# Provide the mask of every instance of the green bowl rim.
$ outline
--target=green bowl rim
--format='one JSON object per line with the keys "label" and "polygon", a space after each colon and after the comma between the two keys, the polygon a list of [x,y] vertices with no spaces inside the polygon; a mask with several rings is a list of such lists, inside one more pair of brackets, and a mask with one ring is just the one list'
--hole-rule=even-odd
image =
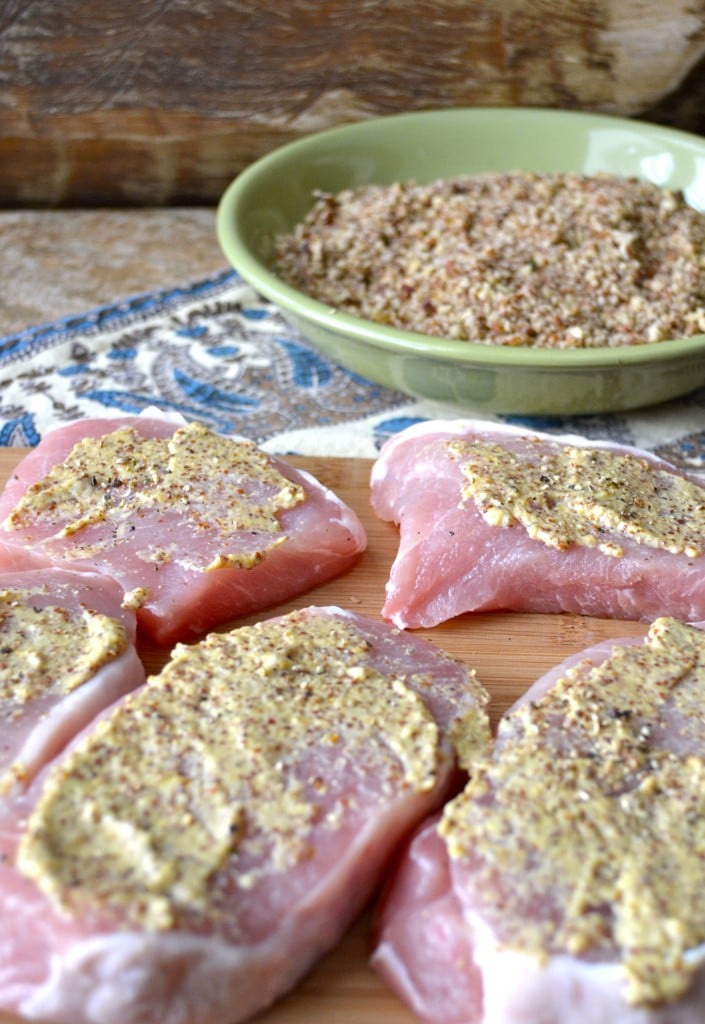
{"label": "green bowl rim", "polygon": [[287,314],[393,354],[422,356],[465,365],[494,365],[510,367],[566,369],[618,367],[627,364],[649,364],[690,358],[705,350],[705,334],[636,345],[577,349],[540,348],[503,346],[438,337],[379,324],[343,312],[309,297],[284,282],[259,259],[239,234],[237,226],[238,208],[261,173],[319,145],[321,141],[379,130],[390,122],[467,118],[471,120],[506,120],[519,118],[557,121],[565,120],[590,122],[601,127],[618,126],[633,131],[638,135],[649,134],[701,146],[705,156],[705,140],[682,130],[607,114],[532,107],[454,107],[396,113],[335,126],[283,144],[245,167],[225,189],[216,209],[216,234],[223,252],[243,279]]}

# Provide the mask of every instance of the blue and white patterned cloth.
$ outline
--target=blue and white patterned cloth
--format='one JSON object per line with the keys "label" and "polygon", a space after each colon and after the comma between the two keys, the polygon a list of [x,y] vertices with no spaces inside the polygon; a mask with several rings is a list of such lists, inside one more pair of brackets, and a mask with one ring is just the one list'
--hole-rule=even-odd
{"label": "blue and white patterned cloth", "polygon": [[[336,366],[307,344],[271,306],[230,270],[218,276],[182,287],[133,297],[87,313],[29,329],[0,340],[0,446],[34,446],[51,427],[83,417],[136,413],[153,406],[204,422],[219,431],[247,435],[272,453],[287,454],[374,457],[384,439],[411,423],[430,418],[472,414],[466,410],[417,401]],[[688,469],[705,472],[705,389],[675,402],[626,414],[552,418],[482,417],[556,433],[576,432],[595,439],[610,439],[649,449]]]}

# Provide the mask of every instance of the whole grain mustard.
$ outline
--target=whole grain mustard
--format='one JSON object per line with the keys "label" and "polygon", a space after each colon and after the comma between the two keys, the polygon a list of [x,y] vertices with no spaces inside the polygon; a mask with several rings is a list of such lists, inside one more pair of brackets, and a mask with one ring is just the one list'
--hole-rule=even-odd
{"label": "whole grain mustard", "polygon": [[686,952],[705,941],[705,758],[701,753],[705,736],[705,631],[666,617],[653,624],[643,645],[617,647],[602,665],[572,669],[540,699],[523,703],[500,723],[495,755],[481,760],[463,794],[447,805],[440,827],[452,861],[473,863],[459,884],[471,887],[467,897],[493,928],[500,943],[541,959],[559,952],[622,965],[627,1002],[646,1006],[679,999],[690,985],[697,966]]}
{"label": "whole grain mustard", "polygon": [[100,667],[128,648],[129,638],[124,627],[118,620],[83,606],[75,609],[49,603],[40,605],[31,601],[32,593],[20,590],[0,590],[0,702],[4,705],[14,704],[19,708],[42,696],[50,689],[67,695],[90,679]]}
{"label": "whole grain mustard", "polygon": [[[51,603],[49,591],[46,587],[39,590],[7,589],[0,591],[0,717],[10,728],[27,713],[37,713],[35,709],[50,695],[66,696],[90,680],[100,668],[127,650],[130,640],[124,627],[118,620],[84,606],[73,608]],[[0,773],[0,793],[6,792],[23,773],[23,766],[15,761],[4,774]]]}
{"label": "whole grain mustard", "polygon": [[639,544],[690,557],[702,555],[705,542],[705,488],[679,474],[668,471],[631,452],[557,444],[526,438],[529,450],[513,451],[511,447],[492,442],[459,440],[448,441],[448,456],[459,463],[463,475],[462,502],[473,502],[488,525],[500,527],[522,526],[530,537],[559,550],[578,545],[599,548],[603,553],[619,558],[625,553],[620,538],[632,540]]}
{"label": "whole grain mustard", "polygon": [[[404,791],[423,793],[433,788],[449,754],[440,742],[438,725],[412,684],[413,677],[383,675],[370,664],[368,639],[355,625],[336,616],[296,614],[208,637],[194,646],[179,645],[165,668],[97,727],[49,777],[23,837],[18,856],[18,869],[34,880],[60,909],[116,912],[130,924],[156,930],[173,928],[183,915],[204,910],[226,873],[229,886],[244,890],[315,855],[316,834],[336,831],[356,807],[363,787],[365,807]],[[479,709],[482,727],[467,725],[477,742],[489,738],[485,712]]]}
{"label": "whole grain mustard", "polygon": [[[231,566],[249,568],[266,558],[267,552],[287,539],[277,515],[305,501],[304,488],[282,476],[269,457],[250,441],[223,437],[198,422],[179,427],[169,438],[144,438],[133,427],[123,426],[100,437],[81,439],[63,460],[27,489],[3,524],[5,529],[19,532],[40,529],[55,541],[71,540],[72,558],[88,559],[109,548],[135,544],[135,530],[147,510],[158,510],[163,516],[186,523],[194,542],[185,552],[182,535],[179,548],[158,542],[134,554],[158,565],[176,558],[188,560],[206,572]],[[199,547],[210,552],[204,562],[199,562]],[[247,544],[235,543],[239,536],[250,536]],[[215,554],[211,553],[214,541],[219,546]]]}

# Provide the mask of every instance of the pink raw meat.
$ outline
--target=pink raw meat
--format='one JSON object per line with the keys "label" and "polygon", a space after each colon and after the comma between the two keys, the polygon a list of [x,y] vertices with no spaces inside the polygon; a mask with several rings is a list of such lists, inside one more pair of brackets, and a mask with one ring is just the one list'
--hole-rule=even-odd
{"label": "pink raw meat", "polygon": [[[0,698],[0,783],[8,772],[8,784],[14,776],[14,782],[4,793],[0,789],[0,807],[8,797],[15,797],[31,783],[37,773],[71,741],[97,714],[124,694],[144,683],[145,673],[134,646],[136,627],[134,613],[121,606],[122,590],[114,581],[94,573],[76,573],[56,568],[0,573],[0,592],[9,591],[17,595],[22,604],[33,609],[58,609],[68,617],[80,617],[82,613],[98,612],[120,622],[127,635],[128,645],[94,672],[89,679],[65,695],[55,686],[50,686],[40,695],[20,704],[10,693]],[[31,656],[34,646],[31,630],[23,646]],[[0,617],[0,648],[3,640],[3,625]],[[9,649],[0,653],[0,658],[10,653]]]}
{"label": "pink raw meat", "polygon": [[[430,627],[463,613],[502,609],[542,613],[568,612],[586,615],[647,621],[666,613],[690,622],[705,618],[705,556],[674,553],[618,536],[623,553],[619,558],[592,547],[573,544],[561,551],[529,536],[523,525],[489,526],[471,500],[461,501],[462,473],[459,462],[447,456],[447,441],[461,439],[497,442],[519,452],[528,450],[529,438],[553,446],[566,444],[635,454],[661,468],[685,478],[679,470],[640,450],[565,435],[551,436],[507,426],[462,420],[421,423],[401,432],[386,443],[371,473],[371,499],[379,518],[399,523],[400,541],[387,586],[383,615],[400,628]],[[705,506],[705,486],[693,479],[702,492]]]}
{"label": "pink raw meat", "polygon": [[[296,826],[301,852],[283,868],[267,849],[267,841],[276,844],[276,826],[265,844],[247,794],[248,778],[242,779],[246,838],[208,881],[207,903],[173,903],[174,921],[164,929],[135,923],[114,906],[93,904],[89,893],[77,909],[59,911],[26,875],[10,864],[0,865],[0,1008],[26,1017],[70,1024],[226,1024],[247,1019],[291,988],[325,951],[331,948],[370,898],[400,842],[459,785],[452,731],[472,718],[477,749],[483,749],[490,737],[484,708],[487,696],[471,672],[424,640],[402,634],[385,623],[332,607],[308,609],[231,634],[247,638],[252,630],[333,624],[362,636],[366,653],[354,655],[349,676],[330,671],[325,686],[352,686],[331,734],[331,718],[322,721],[319,738],[301,740],[293,723],[291,739],[276,746],[277,771],[292,794],[302,784],[315,809],[308,825]],[[380,691],[389,710],[400,701],[401,719],[410,723],[413,704],[420,700],[438,729],[438,737],[422,749],[438,752],[435,771],[421,788],[407,777],[385,714],[360,733],[348,726],[362,710],[355,705],[356,680],[389,676]],[[276,730],[294,722],[302,709],[316,706],[319,684],[303,673],[296,649],[285,638],[271,647],[273,659],[293,659],[292,697],[284,703]],[[34,799],[64,763],[63,759],[34,785]],[[142,799],[140,765],[130,783],[135,804]],[[151,679],[145,688],[124,700],[127,710],[155,685]],[[464,766],[472,755],[468,746],[456,754]],[[237,748],[240,725],[233,720],[233,752]],[[214,668],[214,680],[223,681],[229,668]],[[81,899],[81,866],[73,899]]]}
{"label": "pink raw meat", "polygon": [[[215,520],[227,517],[229,503],[245,489],[250,507],[255,508],[268,496],[267,488],[229,473],[208,484],[205,496],[199,496],[193,513],[193,489],[183,496],[181,507],[152,505],[129,515],[110,506],[114,495],[120,492],[120,468],[116,467],[116,479],[92,481],[104,491],[105,521],[84,526],[69,536],[58,535],[67,520],[46,515],[23,529],[10,528],[7,519],[29,486],[43,478],[55,464],[62,462],[80,439],[101,437],[120,427],[133,427],[143,438],[170,438],[180,425],[161,417],[144,415],[116,420],[88,419],[55,429],[17,466],[0,499],[0,569],[57,565],[80,571],[98,571],[116,579],[128,595],[145,588],[149,595],[137,608],[138,627],[162,645],[198,636],[220,623],[281,603],[351,568],[366,545],[365,531],[355,513],[309,474],[296,469],[273,457],[265,457],[284,477],[304,488],[305,500],[276,514],[284,538],[251,567],[229,566],[204,570],[226,547],[227,553],[258,553],[272,539],[258,530],[244,527],[224,540]],[[77,552],[77,546],[98,543],[98,550]],[[168,476],[161,467],[159,473],[168,486]],[[158,551],[168,552],[168,558],[156,557]],[[243,439],[232,438],[233,446]],[[90,476],[82,485],[90,486]]]}
{"label": "pink raw meat", "polygon": [[[588,904],[582,913],[598,915],[604,923],[597,944],[580,955],[555,946],[538,955],[507,938],[515,886],[529,894],[530,907],[519,901],[528,922],[549,921],[549,934],[557,935],[566,903],[580,899],[585,871],[593,852],[581,823],[582,806],[589,822],[589,794],[575,793],[575,812],[563,819],[560,810],[554,812],[553,845],[561,834],[574,837],[575,871],[568,887],[559,873],[538,875],[545,853],[536,851],[525,834],[520,856],[510,862],[503,855],[502,833],[495,831],[496,850],[490,854],[493,874],[480,874],[488,861],[474,848],[461,855],[451,855],[437,815],[431,816],[417,831],[399,861],[378,908],[372,965],[423,1022],[438,1024],[702,1024],[705,1001],[705,945],[701,941],[684,950],[683,959],[692,969],[684,991],[668,999],[628,999],[625,974],[615,946],[617,914],[609,908]],[[701,760],[705,735],[705,717],[702,713],[703,663],[694,671],[686,673],[649,722],[630,720],[628,684],[621,692],[619,680],[604,683],[613,690],[614,719],[622,722],[640,748],[655,757],[669,750],[684,761],[694,754]],[[501,720],[491,761],[499,762],[523,727],[516,711],[538,701],[570,672],[575,673],[574,690],[577,695],[590,670],[621,649],[641,648],[641,642],[633,638],[603,643],[567,660],[538,680]],[[587,701],[584,707],[585,734],[576,742],[574,728],[561,721],[552,722],[541,740],[550,744],[550,755],[569,773],[575,747],[588,732],[593,708]],[[626,746],[620,785],[604,794],[616,802],[639,789],[640,779],[630,774]],[[668,833],[660,835],[658,870],[673,876],[672,846],[679,841]],[[654,912],[653,927],[671,929],[678,935],[679,921],[668,906]],[[483,815],[499,791],[480,787],[475,790],[474,809]],[[695,716],[684,716],[677,692],[679,686],[693,687]],[[635,887],[635,899],[654,907],[653,893],[646,875]],[[536,797],[528,794],[516,814],[529,824],[536,811]],[[636,816],[628,833],[632,850],[641,843],[643,825]],[[656,791],[651,812],[655,819],[661,813],[659,799],[672,799]],[[705,875],[691,886],[692,896],[702,891]]]}

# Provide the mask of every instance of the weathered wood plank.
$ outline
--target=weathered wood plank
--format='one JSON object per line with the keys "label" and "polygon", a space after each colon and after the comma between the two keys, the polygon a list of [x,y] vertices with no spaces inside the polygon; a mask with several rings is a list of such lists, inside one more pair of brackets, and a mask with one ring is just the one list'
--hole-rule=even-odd
{"label": "weathered wood plank", "polygon": [[236,172],[264,152],[301,134],[364,117],[432,106],[489,105],[542,105],[640,115],[655,111],[660,120],[694,130],[705,129],[704,106],[690,99],[705,76],[705,0],[497,0],[386,0],[295,0],[277,5],[241,0],[141,0],[108,6],[77,0],[7,0],[0,8],[0,205],[131,204],[214,201]]}

